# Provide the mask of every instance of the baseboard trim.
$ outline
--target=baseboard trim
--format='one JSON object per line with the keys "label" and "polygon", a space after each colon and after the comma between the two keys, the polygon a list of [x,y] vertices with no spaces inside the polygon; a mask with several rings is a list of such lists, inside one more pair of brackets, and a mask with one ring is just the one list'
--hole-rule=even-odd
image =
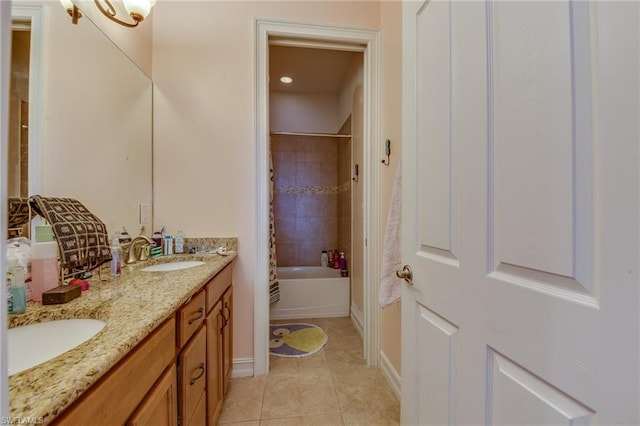
{"label": "baseboard trim", "polygon": [[233,360],[233,364],[231,376],[232,378],[245,377],[250,377],[254,375],[254,358],[236,358]]}
{"label": "baseboard trim", "polygon": [[379,355],[379,367],[382,373],[385,377],[399,400],[401,399],[401,378],[395,370],[385,354],[381,351]]}
{"label": "baseboard trim", "polygon": [[364,328],[362,316],[362,313],[358,311],[352,306],[350,310],[350,315],[352,322],[356,329],[359,333],[362,338],[364,339]]}

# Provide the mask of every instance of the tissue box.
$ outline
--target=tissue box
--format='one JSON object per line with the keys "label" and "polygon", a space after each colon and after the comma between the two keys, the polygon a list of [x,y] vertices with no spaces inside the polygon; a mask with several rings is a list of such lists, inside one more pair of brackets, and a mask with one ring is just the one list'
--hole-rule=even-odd
{"label": "tissue box", "polygon": [[42,304],[44,305],[61,304],[66,303],[80,296],[81,294],[81,290],[80,286],[76,285],[62,285],[44,292],[42,294]]}

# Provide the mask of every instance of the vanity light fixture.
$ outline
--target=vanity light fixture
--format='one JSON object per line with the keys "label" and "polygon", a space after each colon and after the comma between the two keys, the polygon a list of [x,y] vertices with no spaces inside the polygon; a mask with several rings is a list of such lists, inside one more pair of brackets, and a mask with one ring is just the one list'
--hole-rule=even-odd
{"label": "vanity light fixture", "polygon": [[293,82],[293,79],[291,77],[287,76],[282,76],[280,79],[281,82],[285,84],[289,84]]}
{"label": "vanity light fixture", "polygon": [[[108,0],[94,0],[96,6],[106,17],[115,22],[126,27],[135,27],[147,17],[157,0],[122,0],[124,7],[134,23],[123,21],[116,17],[117,13],[112,3]],[[81,12],[75,4],[70,0],[60,0],[63,6],[72,19],[72,24],[77,24],[79,18],[83,16]],[[104,1],[105,7],[101,2]]]}

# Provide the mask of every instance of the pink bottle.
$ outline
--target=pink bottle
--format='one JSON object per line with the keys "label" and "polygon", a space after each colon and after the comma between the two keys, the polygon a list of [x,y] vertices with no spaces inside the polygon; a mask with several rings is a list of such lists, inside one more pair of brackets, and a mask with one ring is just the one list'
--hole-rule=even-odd
{"label": "pink bottle", "polygon": [[338,269],[340,268],[339,263],[340,255],[337,249],[333,252],[333,267],[334,269]]}
{"label": "pink bottle", "polygon": [[42,293],[58,286],[58,275],[59,271],[58,258],[58,246],[56,241],[50,242],[37,242],[32,244],[31,249],[31,298],[35,301],[42,301]]}

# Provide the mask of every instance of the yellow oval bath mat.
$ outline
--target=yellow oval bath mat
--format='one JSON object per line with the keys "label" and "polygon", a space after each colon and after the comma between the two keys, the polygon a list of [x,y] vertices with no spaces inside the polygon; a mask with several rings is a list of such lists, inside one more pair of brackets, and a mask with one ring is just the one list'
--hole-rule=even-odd
{"label": "yellow oval bath mat", "polygon": [[313,354],[318,351],[326,344],[328,337],[322,329],[312,324],[300,323],[293,323],[289,324],[274,324],[270,325],[270,353],[276,356],[287,357],[301,357]]}

